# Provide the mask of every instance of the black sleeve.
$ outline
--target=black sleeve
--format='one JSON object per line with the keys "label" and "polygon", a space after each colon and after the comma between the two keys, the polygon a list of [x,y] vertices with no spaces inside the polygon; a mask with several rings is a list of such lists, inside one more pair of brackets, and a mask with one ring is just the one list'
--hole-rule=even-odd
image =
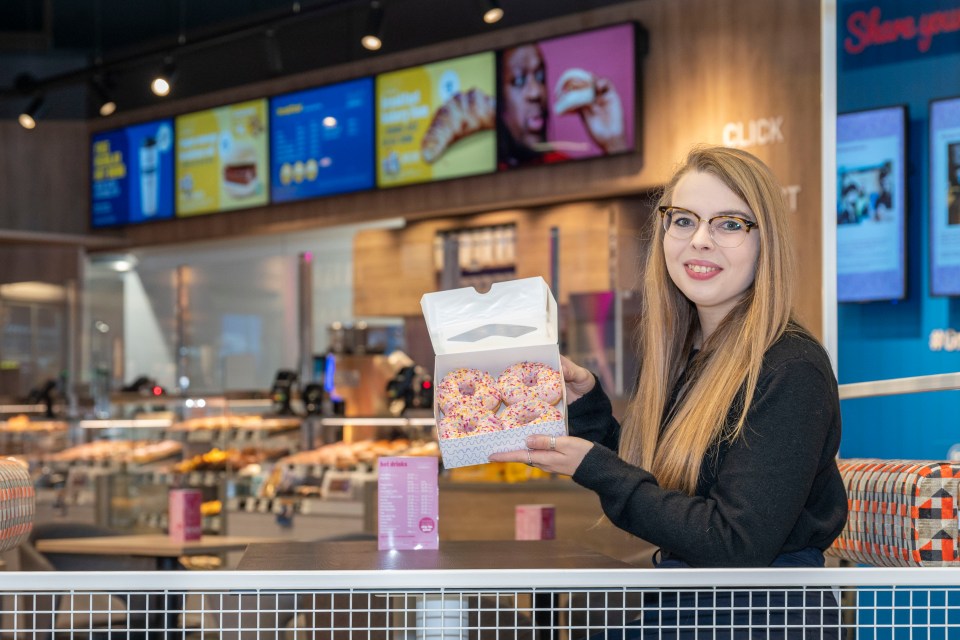
{"label": "black sleeve", "polygon": [[568,422],[570,429],[570,434],[593,442],[615,451],[618,446],[620,434],[620,425],[613,415],[611,402],[601,387],[600,381],[596,378],[596,382],[592,390],[568,406]]}
{"label": "black sleeve", "polygon": [[829,431],[836,422],[836,385],[819,366],[807,360],[792,358],[762,373],[742,437],[732,444],[717,470],[717,481],[705,495],[697,496],[662,489],[651,473],[622,461],[614,452],[594,445],[572,477],[574,481],[598,493],[604,513],[615,525],[680,557],[694,566],[707,567],[767,566],[778,555],[805,506]]}

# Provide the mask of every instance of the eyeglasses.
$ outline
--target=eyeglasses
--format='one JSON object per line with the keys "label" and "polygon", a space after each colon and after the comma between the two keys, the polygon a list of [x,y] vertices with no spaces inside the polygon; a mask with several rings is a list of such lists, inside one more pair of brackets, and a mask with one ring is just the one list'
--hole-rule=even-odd
{"label": "eyeglasses", "polygon": [[[728,248],[735,248],[741,245],[751,230],[758,227],[757,223],[738,216],[726,215],[719,215],[707,220],[710,237],[721,247]],[[697,213],[679,207],[661,206],[657,208],[661,215],[663,230],[673,238],[684,240],[691,238],[704,220]]]}

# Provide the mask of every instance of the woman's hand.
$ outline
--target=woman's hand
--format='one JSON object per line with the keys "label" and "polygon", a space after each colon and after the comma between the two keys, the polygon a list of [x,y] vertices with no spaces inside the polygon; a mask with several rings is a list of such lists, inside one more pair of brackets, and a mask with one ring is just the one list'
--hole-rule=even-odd
{"label": "woman's hand", "polygon": [[596,383],[596,379],[592,373],[586,369],[576,364],[561,354],[560,358],[562,374],[566,387],[566,396],[567,404],[570,404],[592,390]]}
{"label": "woman's hand", "polygon": [[533,435],[526,438],[527,449],[492,454],[488,459],[492,462],[518,462],[530,465],[551,473],[572,476],[594,444],[589,441],[571,436],[559,436]]}

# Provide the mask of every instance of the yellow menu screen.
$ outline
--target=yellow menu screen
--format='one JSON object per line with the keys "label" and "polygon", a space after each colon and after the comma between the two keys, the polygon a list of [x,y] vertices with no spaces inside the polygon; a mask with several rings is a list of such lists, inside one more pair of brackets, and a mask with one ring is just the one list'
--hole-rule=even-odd
{"label": "yellow menu screen", "polygon": [[493,172],[496,166],[495,54],[487,52],[380,75],[376,78],[377,102],[377,185],[386,187]]}
{"label": "yellow menu screen", "polygon": [[269,184],[267,99],[259,99],[180,116],[175,120],[176,140],[176,216],[183,217],[262,205],[268,202]]}

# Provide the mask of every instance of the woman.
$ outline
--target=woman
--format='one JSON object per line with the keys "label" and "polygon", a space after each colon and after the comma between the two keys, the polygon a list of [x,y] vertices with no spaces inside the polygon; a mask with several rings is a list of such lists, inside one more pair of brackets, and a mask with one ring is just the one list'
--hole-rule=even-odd
{"label": "woman", "polygon": [[563,358],[571,436],[530,436],[527,450],[497,454],[490,459],[527,462],[547,471],[573,476],[574,481],[598,493],[605,515],[617,526],[660,547],[659,567],[751,567],[824,566],[823,552],[840,533],[846,520],[846,493],[835,462],[840,440],[840,412],[836,380],[824,348],[793,318],[793,264],[786,207],[773,173],[757,158],[741,150],[711,147],[694,149],[664,190],[655,219],[654,240],[647,259],[642,293],[644,316],[639,332],[640,373],[636,395],[629,404],[622,428],[613,417],[609,401],[592,373]]}

